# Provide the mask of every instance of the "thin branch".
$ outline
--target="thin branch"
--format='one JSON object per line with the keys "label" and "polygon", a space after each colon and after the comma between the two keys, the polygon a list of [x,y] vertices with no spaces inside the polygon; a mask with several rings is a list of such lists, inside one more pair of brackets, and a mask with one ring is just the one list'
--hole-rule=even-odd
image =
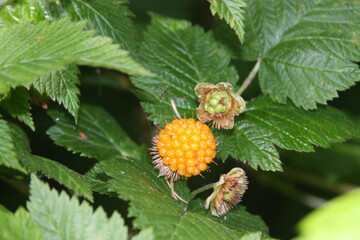
{"label": "thin branch", "polygon": [[241,86],[237,92],[238,95],[241,95],[251,83],[254,78],[256,75],[259,69],[261,61],[261,59],[258,59],[255,65],[250,73]]}
{"label": "thin branch", "polygon": [[214,184],[215,183],[210,183],[212,184],[208,184],[201,187],[191,192],[191,199],[192,199],[198,194],[202,192],[210,189],[213,188]]}

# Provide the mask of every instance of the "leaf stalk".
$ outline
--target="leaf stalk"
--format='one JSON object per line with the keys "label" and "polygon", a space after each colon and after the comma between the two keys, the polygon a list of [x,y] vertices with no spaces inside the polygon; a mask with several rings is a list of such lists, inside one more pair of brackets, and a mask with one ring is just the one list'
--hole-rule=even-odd
{"label": "leaf stalk", "polygon": [[259,58],[256,63],[255,65],[248,76],[243,83],[237,92],[238,95],[241,95],[247,88],[249,86],[256,75],[259,69],[261,61],[261,59]]}

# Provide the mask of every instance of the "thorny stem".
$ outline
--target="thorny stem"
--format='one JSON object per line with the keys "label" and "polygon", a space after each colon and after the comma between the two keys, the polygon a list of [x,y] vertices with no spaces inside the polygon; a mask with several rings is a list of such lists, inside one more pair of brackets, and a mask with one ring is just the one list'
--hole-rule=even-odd
{"label": "thorny stem", "polygon": [[173,100],[171,98],[171,101],[170,99],[171,103],[173,110],[178,118],[181,119],[182,119],[179,113],[175,104]]}
{"label": "thorny stem", "polygon": [[191,192],[191,199],[192,199],[198,194],[202,192],[210,189],[213,188],[213,187],[215,183],[210,183],[212,184],[208,184],[201,187]]}
{"label": "thorny stem", "polygon": [[261,61],[261,59],[259,58],[256,63],[255,65],[248,76],[243,83],[237,92],[238,95],[241,95],[251,83],[254,78],[256,75],[259,69]]}

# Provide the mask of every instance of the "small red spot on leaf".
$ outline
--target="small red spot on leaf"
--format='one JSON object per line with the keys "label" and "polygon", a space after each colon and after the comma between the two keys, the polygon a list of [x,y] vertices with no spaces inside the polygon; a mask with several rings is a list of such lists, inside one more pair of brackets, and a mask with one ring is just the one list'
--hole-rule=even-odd
{"label": "small red spot on leaf", "polygon": [[38,41],[42,41],[43,39],[43,37],[38,37]]}
{"label": "small red spot on leaf", "polygon": [[83,141],[87,142],[88,138],[87,137],[84,133],[80,132],[79,131],[79,135]]}
{"label": "small red spot on leaf", "polygon": [[358,39],[354,39],[353,41],[356,45],[357,43],[358,45],[359,41]]}
{"label": "small red spot on leaf", "polygon": [[44,110],[48,109],[48,104],[46,102],[42,102],[41,104],[43,109],[46,109]]}

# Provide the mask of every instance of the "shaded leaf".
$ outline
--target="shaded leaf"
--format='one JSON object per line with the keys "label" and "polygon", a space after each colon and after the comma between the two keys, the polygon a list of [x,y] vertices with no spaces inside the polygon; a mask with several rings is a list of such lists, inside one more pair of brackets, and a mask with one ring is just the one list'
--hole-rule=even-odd
{"label": "shaded leaf", "polygon": [[255,170],[259,165],[262,170],[281,170],[281,163],[275,145],[285,149],[308,152],[314,151],[313,145],[323,147],[329,147],[331,143],[344,141],[352,136],[358,131],[355,125],[341,112],[331,107],[321,108],[315,111],[307,111],[297,108],[291,104],[286,105],[273,103],[269,98],[264,97],[260,97],[255,100],[247,104],[247,109],[236,122],[233,132],[220,132],[219,147],[220,151],[218,156],[224,160],[230,155],[237,159],[248,162]]}
{"label": "shaded leaf", "polygon": [[30,112],[29,94],[25,87],[18,87],[17,88],[12,90],[9,94],[6,99],[2,100],[0,103],[1,108],[5,110],[13,117],[24,123],[34,131],[35,129],[34,123]]}
{"label": "shaded leaf", "polygon": [[[170,190],[165,182],[164,178],[157,178],[157,171],[155,171],[149,159],[131,159],[125,160],[119,159],[115,159],[111,161],[103,161],[95,166],[109,175],[114,178],[109,181],[109,190],[117,192],[121,198],[130,201],[129,216],[135,217],[134,226],[141,229],[145,229],[149,227],[154,228],[155,239],[237,239],[248,231],[260,231],[267,232],[267,228],[259,217],[255,217],[246,212],[244,207],[238,207],[229,211],[226,216],[226,220],[212,216],[210,212],[205,210],[203,201],[198,200],[192,201],[188,207],[181,202],[173,200]],[[178,181],[175,185],[178,193],[185,199],[189,200],[190,196],[189,191],[184,181]]]}
{"label": "shaded leaf", "polygon": [[108,219],[106,214],[100,206],[97,210],[93,212],[93,208],[85,201],[80,204],[76,197],[71,198],[64,192],[58,193],[55,189],[51,190],[48,185],[42,182],[34,175],[32,174],[30,188],[30,200],[27,204],[28,209],[35,224],[42,232],[45,239],[53,239],[51,240],[61,239],[83,240],[112,239],[127,240],[127,228],[124,224],[124,221],[118,213],[114,212],[112,216]]}
{"label": "shaded leaf", "polygon": [[230,27],[234,29],[237,35],[241,42],[243,42],[245,33],[244,26],[244,9],[242,9],[246,7],[246,4],[244,0],[209,0],[210,4],[210,8],[213,15],[218,14],[221,20],[222,19],[224,18],[226,22],[230,25]]}
{"label": "shaded leaf", "polygon": [[67,18],[49,23],[44,21],[34,25],[22,24],[0,29],[0,92],[4,93],[11,86],[33,83],[34,78],[50,73],[50,72],[64,69],[66,65],[73,63],[81,65],[98,66],[114,69],[130,74],[150,75],[150,73],[131,59],[126,51],[120,50],[117,45],[111,44],[111,39],[103,37],[94,37],[95,31],[83,31],[86,22],[70,23]]}
{"label": "shaded leaf", "polygon": [[41,94],[45,94],[50,97],[53,101],[57,101],[59,104],[63,104],[66,109],[77,119],[79,107],[79,98],[78,96],[80,93],[78,86],[80,84],[79,77],[79,68],[75,65],[68,65],[64,70],[56,71],[36,79],[33,85]]}
{"label": "shaded leaf", "polygon": [[116,120],[100,107],[86,105],[82,105],[79,112],[79,118],[78,123],[75,127],[74,121],[61,111],[48,111],[51,117],[55,120],[56,124],[49,129],[48,133],[51,139],[57,144],[65,147],[69,150],[82,155],[80,156],[92,157],[101,160],[113,159],[118,156],[125,158],[137,156],[137,151],[138,147],[126,134],[117,123]]}
{"label": "shaded leaf", "polygon": [[[225,49],[222,48],[214,39],[211,33],[205,33],[203,29],[197,26],[191,26],[191,23],[183,20],[176,20],[153,14],[151,24],[145,34],[145,41],[140,48],[141,55],[144,60],[143,65],[152,72],[156,73],[156,77],[132,77],[131,80],[137,87],[144,91],[136,94],[142,98],[145,111],[152,115],[148,118],[158,124],[165,124],[164,118],[169,121],[173,119],[174,114],[169,100],[173,98],[181,115],[185,113],[190,116],[194,113],[198,105],[197,97],[194,92],[195,85],[200,82],[209,82],[215,84],[219,82],[229,82],[234,85],[239,78],[234,67],[229,67],[230,57]],[[149,101],[152,97],[153,101]]]}
{"label": "shaded leaf", "polygon": [[360,80],[360,72],[357,64],[351,62],[360,60],[360,47],[359,43],[360,29],[359,13],[360,3],[355,1],[314,0],[304,1],[291,0],[287,1],[266,0],[262,1],[247,1],[246,21],[247,31],[244,48],[243,56],[248,60],[262,59],[259,75],[259,82],[263,93],[270,96],[272,100],[285,103],[289,97],[295,105],[307,109],[316,109],[316,103],[326,104],[328,100],[338,97],[337,91],[345,90]]}
{"label": "shaded leaf", "polygon": [[95,1],[73,0],[62,0],[61,3],[64,7],[71,18],[75,21],[89,20],[88,29],[95,29],[103,36],[111,37],[116,44],[121,44],[122,48],[131,52],[132,53],[136,53],[136,47],[134,39],[134,27],[130,18],[133,15],[126,5],[127,0],[109,0]]}
{"label": "shaded leaf", "polygon": [[17,158],[13,141],[11,137],[10,129],[8,123],[4,119],[0,118],[0,165],[4,165],[4,166],[18,170],[22,172],[26,173],[26,171],[20,164]]}
{"label": "shaded leaf", "polygon": [[43,173],[46,177],[54,179],[61,184],[72,190],[77,194],[83,196],[92,201],[93,200],[92,193],[90,186],[85,177],[78,173],[55,161],[45,158],[39,156],[33,155],[29,153],[29,143],[28,139],[26,135],[21,128],[11,123],[11,137],[14,144],[17,157],[23,166],[28,170],[32,172],[39,172]]}

